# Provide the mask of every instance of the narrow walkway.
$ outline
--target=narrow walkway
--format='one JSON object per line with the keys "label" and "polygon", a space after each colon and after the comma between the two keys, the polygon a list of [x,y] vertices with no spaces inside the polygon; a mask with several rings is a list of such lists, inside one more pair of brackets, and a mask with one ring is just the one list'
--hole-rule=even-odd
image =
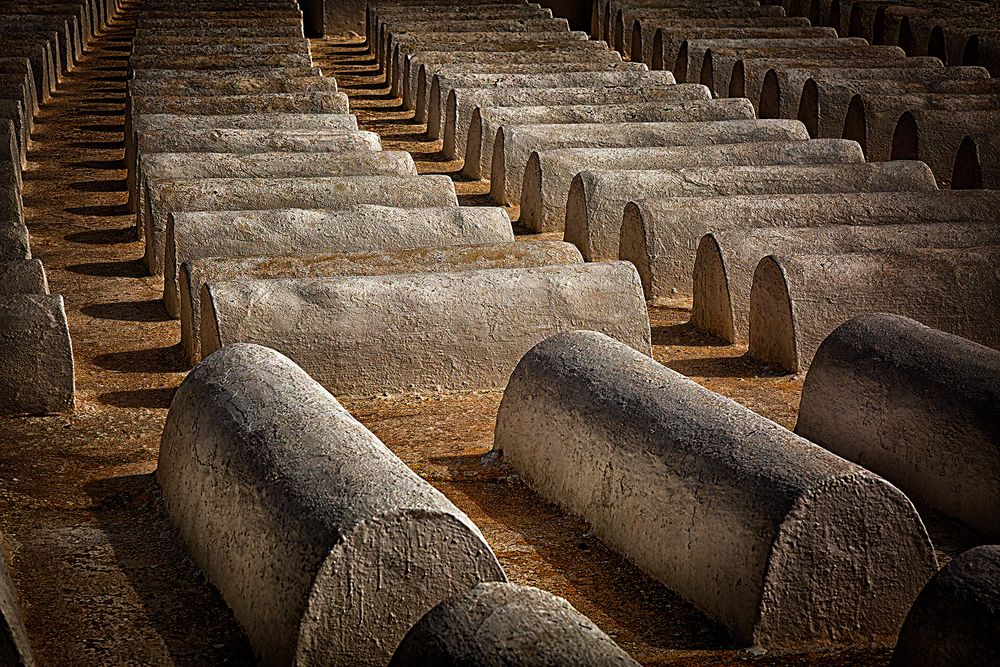
{"label": "narrow walkway", "polygon": [[252,663],[248,646],[226,607],[185,556],[162,512],[154,477],[161,427],[172,395],[183,376],[177,347],[178,326],[162,308],[160,280],[143,276],[139,260],[142,254],[127,210],[123,156],[124,91],[133,17],[125,14],[91,47],[80,67],[68,76],[38,119],[25,180],[25,204],[33,254],[44,262],[52,292],[64,294],[76,363],[77,413],[63,417],[0,419],[0,529],[5,534],[13,577],[23,599],[29,636],[38,665],[184,665]]}

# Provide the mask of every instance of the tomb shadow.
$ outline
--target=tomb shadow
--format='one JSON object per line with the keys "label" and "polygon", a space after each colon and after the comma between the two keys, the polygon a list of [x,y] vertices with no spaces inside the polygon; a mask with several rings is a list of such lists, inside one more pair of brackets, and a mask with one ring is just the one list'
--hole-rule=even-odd
{"label": "tomb shadow", "polygon": [[[551,568],[562,577],[579,599],[570,600],[577,609],[591,618],[602,616],[612,619],[634,637],[617,637],[622,643],[640,642],[659,649],[686,650],[719,650],[735,648],[724,626],[705,615],[684,598],[642,572],[626,558],[611,549],[593,535],[585,521],[568,515],[530,490],[524,483],[515,478],[493,483],[459,482],[453,484],[493,521],[516,533]],[[523,547],[512,548],[518,559],[523,558]],[[502,558],[505,544],[493,545]],[[501,461],[491,464],[506,467]]]}
{"label": "tomb shadow", "polygon": [[125,128],[124,123],[118,123],[116,124],[89,124],[81,125],[79,129],[90,131],[105,133],[114,133],[119,134],[123,132]]}
{"label": "tomb shadow", "polygon": [[739,356],[669,359],[662,362],[673,370],[689,377],[721,378],[732,377],[756,378],[769,377],[782,377],[792,375],[764,363],[744,354]]}
{"label": "tomb shadow", "polygon": [[731,344],[699,329],[689,322],[675,324],[651,326],[652,345],[665,345],[711,347],[727,347]]}
{"label": "tomb shadow", "polygon": [[182,372],[188,369],[189,365],[183,357],[180,343],[173,346],[113,352],[100,354],[94,357],[94,363],[100,367],[108,370],[131,373],[165,373]]}
{"label": "tomb shadow", "polygon": [[165,322],[174,320],[167,312],[161,299],[143,301],[131,301],[91,304],[80,308],[83,314],[100,319],[142,322]]}
{"label": "tomb shadow", "polygon": [[114,407],[125,408],[168,409],[177,389],[176,388],[150,388],[100,393],[96,399],[103,404]]}
{"label": "tomb shadow", "polygon": [[92,502],[92,510],[114,553],[114,558],[134,590],[149,622],[160,637],[174,664],[191,666],[212,664],[255,665],[251,647],[231,612],[216,589],[208,582],[186,552],[178,534],[166,513],[161,491],[153,473],[108,478],[87,483],[84,487]]}
{"label": "tomb shadow", "polygon": [[88,160],[73,162],[68,165],[73,168],[92,169],[115,170],[126,169],[124,158],[120,160]]}
{"label": "tomb shadow", "polygon": [[[70,207],[63,210],[67,213],[83,216],[98,217],[113,217],[131,214],[127,203],[121,203],[123,204]],[[67,240],[74,240],[66,236]]]}
{"label": "tomb shadow", "polygon": [[120,277],[139,278],[147,276],[148,272],[141,260],[127,260],[124,261],[80,263],[66,266],[66,270],[77,274],[104,277]]}
{"label": "tomb shadow", "polygon": [[[83,148],[99,150],[111,150],[124,149],[124,140],[113,140],[109,141],[90,141],[70,142],[69,146],[77,148]],[[109,112],[109,115],[122,115],[119,111]],[[103,115],[88,111],[85,115]]]}
{"label": "tomb shadow", "polygon": [[92,180],[76,182],[69,185],[71,189],[81,192],[127,192],[127,183],[126,179],[104,179],[102,180]]}
{"label": "tomb shadow", "polygon": [[97,229],[71,233],[65,236],[64,239],[72,242],[88,244],[104,244],[111,245],[129,243],[137,240],[135,226],[127,226],[129,227],[106,229]]}

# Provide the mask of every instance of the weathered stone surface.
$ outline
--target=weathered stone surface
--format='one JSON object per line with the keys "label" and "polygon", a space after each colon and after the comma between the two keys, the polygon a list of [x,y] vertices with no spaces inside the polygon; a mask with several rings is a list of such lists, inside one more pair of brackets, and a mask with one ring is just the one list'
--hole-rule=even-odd
{"label": "weathered stone surface", "polygon": [[194,95],[153,95],[128,98],[132,113],[136,116],[150,113],[185,114],[209,116],[248,113],[347,113],[350,107],[346,95],[340,92],[317,92],[305,93],[294,92],[240,95],[216,95],[209,97]]}
{"label": "weathered stone surface", "polygon": [[185,128],[181,130],[169,128],[142,131],[138,134],[137,151],[140,161],[146,153],[245,153],[289,152],[331,152],[364,150],[381,151],[381,144],[377,133],[362,131],[353,131],[346,128],[316,129],[301,128],[253,129],[208,127],[204,129]]}
{"label": "weathered stone surface", "polygon": [[955,189],[1000,189],[1000,130],[996,133],[985,133],[970,135],[963,138],[954,162],[950,186]]}
{"label": "weathered stone surface", "polygon": [[588,37],[585,32],[556,32],[521,32],[514,35],[489,32],[463,33],[425,33],[421,35],[402,34],[395,37],[396,44],[387,64],[389,70],[390,92],[397,95],[402,92],[403,76],[403,68],[406,56],[429,48],[459,51],[501,51],[529,47],[544,50],[551,47],[557,48],[579,41],[586,41]]}
{"label": "weathered stone surface", "polygon": [[949,186],[948,179],[952,173],[956,156],[965,136],[981,132],[985,128],[1000,128],[1000,109],[994,109],[941,111],[928,109],[909,110],[900,117],[893,134],[891,159],[918,159],[927,163],[934,172],[943,187]]}
{"label": "weathered stone surface", "polygon": [[648,317],[635,268],[624,262],[392,276],[244,281],[208,285],[202,295],[202,353],[207,355],[222,346],[238,342],[269,344],[289,355],[332,392],[361,395],[430,390],[483,390],[503,387],[521,356],[541,339],[561,331],[582,328],[603,331],[647,353],[651,350]]}
{"label": "weathered stone surface", "polygon": [[[129,124],[129,132],[125,139],[125,158],[130,172],[128,176],[130,199],[138,194],[138,164],[136,151],[140,134],[147,132],[153,133],[144,142],[146,158],[153,152],[205,152],[201,141],[195,151],[176,149],[185,144],[184,135],[194,135],[198,141],[204,137],[200,134],[214,130],[253,130],[246,143],[250,146],[266,132],[273,130],[303,129],[350,133],[358,131],[356,117],[349,114],[314,113],[232,114],[203,116],[186,114],[154,114],[134,115]],[[232,139],[210,134],[204,144],[204,148],[211,148],[212,144],[222,141],[224,146],[233,144]],[[243,135],[229,132],[230,137]]]}
{"label": "weathered stone surface", "polygon": [[163,70],[143,70],[156,78],[146,79],[132,79],[127,82],[129,97],[176,95],[185,96],[243,95],[248,94],[322,92],[336,92],[337,88],[333,79],[307,74],[293,76],[280,70],[280,76],[270,76],[243,74],[239,77],[227,76],[213,76],[217,71],[199,73],[193,77],[165,76]]}
{"label": "weathered stone surface", "polygon": [[589,619],[562,598],[537,588],[505,583],[482,583],[465,593],[442,601],[411,628],[393,655],[390,667],[421,667],[428,665],[451,667],[474,664],[484,667],[541,667],[551,665],[577,665],[583,667],[639,666]]}
{"label": "weathered stone surface", "polygon": [[817,57],[845,55],[863,50],[872,56],[881,56],[894,53],[901,59],[905,57],[904,52],[896,47],[871,47],[863,40],[852,38],[818,38],[789,40],[777,39],[699,39],[687,40],[681,45],[673,70],[678,81],[692,82],[697,81],[720,93],[726,90],[731,79],[733,67],[737,59],[751,57],[792,57],[806,55]]}
{"label": "weathered stone surface", "polygon": [[646,199],[630,202],[625,208],[619,257],[635,264],[640,274],[647,300],[689,293],[696,247],[704,234],[736,229],[817,227],[846,224],[858,226],[915,224],[937,224],[994,223],[1000,202],[1000,191],[970,191],[966,192],[926,190],[894,192],[857,192],[832,194],[746,195],[693,198],[689,197]]}
{"label": "weathered stone surface", "polygon": [[169,56],[173,55],[185,57],[199,55],[205,56],[242,54],[248,55],[301,54],[309,55],[309,41],[304,39],[295,38],[293,39],[282,39],[262,42],[248,41],[241,43],[234,43],[222,44],[200,40],[195,43],[147,43],[134,46],[131,53],[131,58],[159,55]]}
{"label": "weathered stone surface", "polygon": [[654,81],[649,83],[603,87],[531,88],[506,87],[500,88],[456,89],[451,92],[446,103],[445,123],[443,129],[444,145],[458,154],[464,154],[473,115],[477,108],[574,105],[615,104],[650,102],[660,102],[664,104],[678,104],[690,101],[706,101],[712,99],[706,87],[698,85],[663,83]]}
{"label": "weathered stone surface", "polygon": [[750,303],[749,355],[791,373],[805,372],[822,340],[839,325],[854,316],[872,312],[887,312],[913,318],[929,326],[953,333],[994,348],[1000,347],[1000,328],[996,319],[1000,310],[1000,246],[948,249],[917,249],[875,254],[800,255],[770,256],[762,260],[755,271]]}
{"label": "weathered stone surface", "polygon": [[786,160],[792,164],[697,167],[673,170],[585,171],[575,177],[571,186],[567,207],[565,238],[577,245],[588,260],[619,256],[620,239],[623,223],[623,211],[629,202],[649,197],[706,197],[742,194],[788,194],[931,190],[936,187],[931,172],[920,162],[872,163],[837,163],[846,156],[835,151],[828,156],[829,164],[796,164],[798,157],[793,154]]}
{"label": "weathered stone surface", "polygon": [[482,245],[462,245],[386,250],[380,252],[308,254],[276,257],[207,257],[186,261],[181,267],[178,281],[182,338],[185,349],[193,349],[195,358],[200,348],[201,324],[201,291],[204,285],[235,280],[253,280],[279,278],[307,278],[360,275],[380,275],[477,270],[582,263],[582,257],[573,245],[557,241],[523,241],[525,242]]}
{"label": "weathered stone surface", "polygon": [[49,294],[47,279],[41,261],[37,259],[23,259],[14,261],[0,261],[0,297],[18,294]]}
{"label": "weathered stone surface", "polygon": [[0,97],[0,122],[7,120],[13,124],[19,165],[22,170],[27,167],[27,152],[31,143],[30,138],[29,115],[25,111],[25,105],[19,100]]}
{"label": "weathered stone surface", "polygon": [[[673,75],[668,72],[633,71],[592,72],[568,72],[552,74],[473,74],[462,77],[460,86],[454,85],[448,80],[436,75],[432,79],[427,131],[430,138],[447,137],[448,130],[467,133],[472,111],[477,102],[489,98],[491,89],[498,93],[502,89],[559,89],[580,88],[595,91],[610,88],[623,88],[647,86],[668,86],[674,84]],[[706,94],[700,91],[677,90],[678,97],[704,98]],[[535,93],[538,104],[550,104],[545,92]],[[434,99],[446,99],[444,110],[433,107]],[[557,98],[564,94],[549,92]],[[463,145],[459,140],[456,145]]]}
{"label": "weathered stone surface", "polygon": [[671,65],[676,63],[682,46],[686,40],[704,39],[749,40],[764,39],[768,41],[806,39],[828,39],[837,37],[837,33],[832,28],[803,26],[789,27],[760,27],[755,25],[745,27],[723,26],[683,26],[673,29],[667,26],[659,27],[652,37],[648,62],[652,63],[654,48],[659,62]]}
{"label": "weathered stone surface", "polygon": [[896,251],[914,248],[957,248],[984,245],[1000,245],[1000,225],[993,223],[942,224],[937,223],[911,224],[906,220],[900,220],[900,224],[862,226],[850,224],[796,228],[775,228],[741,229],[710,233],[703,237],[698,247],[693,273],[693,299],[691,323],[729,342],[745,342],[748,338],[750,293],[754,272],[760,260],[767,256],[803,253],[828,254]]}
{"label": "weathered stone surface", "polygon": [[13,220],[23,222],[24,217],[21,193],[21,161],[16,139],[16,131],[12,122],[7,119],[0,119],[0,220]]}
{"label": "weathered stone surface", "polygon": [[711,2],[687,2],[683,0],[672,1],[660,0],[627,0],[627,2],[616,2],[612,0],[602,0],[595,3],[591,18],[592,33],[597,37],[614,42],[614,35],[618,25],[617,16],[619,10],[630,9],[657,12],[662,16],[666,16],[671,20],[682,18],[706,18],[736,16],[754,16],[783,15],[783,9],[779,7],[760,7],[751,2],[737,1],[720,6]]}
{"label": "weathered stone surface", "polygon": [[962,94],[978,92],[984,79],[988,74],[983,68],[940,68],[917,70],[905,68],[887,68],[879,71],[879,75],[862,78],[848,78],[840,76],[811,77],[803,85],[797,117],[805,123],[812,137],[839,137],[843,135],[848,109],[855,97],[859,96],[866,100],[874,99],[881,100],[901,98],[912,100],[911,95],[934,92],[944,92]]}
{"label": "weathered stone surface", "polygon": [[[514,241],[511,223],[503,209],[487,207],[460,207],[408,209],[374,205],[357,205],[337,210],[299,210],[293,209],[252,211],[175,212],[169,218],[164,277],[165,289],[175,289],[182,264],[209,257],[241,257],[376,251],[419,247],[503,243]],[[187,325],[192,319],[184,317],[182,304],[182,342],[189,359],[197,362],[201,339],[192,334]]]}
{"label": "weathered stone surface", "polygon": [[8,57],[0,56],[0,73],[4,73],[2,78],[7,79],[8,74],[23,77],[28,97],[24,109],[29,117],[33,117],[39,110],[39,91],[37,90],[31,61],[25,57]]}
{"label": "weathered stone surface", "polygon": [[529,48],[500,51],[469,51],[449,52],[422,50],[408,56],[404,62],[402,78],[402,93],[404,107],[416,109],[417,118],[424,122],[428,103],[427,98],[434,74],[444,70],[454,70],[458,68],[465,72],[494,72],[502,69],[542,63],[555,67],[564,64],[606,64],[622,62],[619,53],[607,50],[602,43],[590,41],[576,41],[554,47],[541,51]]}
{"label": "weathered stone surface", "polygon": [[6,556],[0,548],[0,662],[10,667],[32,667],[35,663],[33,659],[18,600],[18,596],[9,572]]}
{"label": "weathered stone surface", "polygon": [[137,116],[152,113],[200,115],[198,116],[269,113],[347,113],[349,109],[348,97],[343,92],[301,92],[208,96],[163,94],[144,96],[130,96],[129,101],[131,113]]}
{"label": "weathered stone surface", "polygon": [[[925,91],[898,91],[894,93],[881,95],[860,93],[853,97],[848,107],[843,126],[833,132],[861,143],[869,160],[888,160],[891,156],[894,132],[902,113],[909,111],[949,111],[953,114],[962,114],[977,110],[1000,110],[1000,87],[995,86],[995,81],[990,79],[970,82],[946,82],[928,87]],[[960,140],[949,142],[950,155],[943,158],[948,161],[946,172],[939,176],[939,182],[947,183]],[[990,85],[994,92],[983,94],[975,94],[979,83]],[[935,165],[942,169],[944,161]]]}
{"label": "weathered stone surface", "polygon": [[[614,2],[606,3],[603,16],[605,23],[605,32],[603,36],[614,49],[623,50],[628,36],[628,30],[637,16],[658,17],[668,22],[689,15],[693,10],[697,13],[720,8],[720,4],[712,2],[673,1],[653,0],[647,3],[640,0],[628,0],[624,2]],[[754,10],[759,9],[759,3],[755,0],[728,0],[721,7],[727,9],[743,9]]]}
{"label": "weathered stone surface", "polygon": [[[378,62],[385,63],[394,58],[404,57],[408,53],[412,53],[413,44],[427,44],[430,36],[441,34],[444,30],[450,36],[440,41],[465,41],[459,35],[463,33],[483,34],[493,36],[501,34],[509,35],[509,39],[518,39],[521,34],[538,35],[557,34],[570,35],[567,19],[542,16],[533,17],[527,16],[499,17],[480,19],[470,19],[465,16],[455,16],[443,21],[437,17],[426,20],[411,20],[393,21],[383,24],[383,39],[385,51],[379,53]],[[397,61],[396,65],[401,67],[401,62]]]}
{"label": "weathered stone surface", "polygon": [[184,379],[171,404],[161,441],[157,474],[167,511],[189,553],[231,608],[261,663],[311,665],[334,664],[383,665],[409,627],[441,600],[484,581],[506,580],[502,569],[475,524],[440,493],[414,473],[303,370],[273,350],[251,345],[230,346],[201,363]]}
{"label": "weathered stone surface", "polygon": [[205,71],[243,67],[247,68],[249,74],[254,69],[277,67],[286,67],[290,69],[309,69],[313,64],[309,54],[267,54],[244,54],[234,53],[225,55],[215,54],[204,55],[200,54],[153,54],[141,56],[133,54],[130,59],[129,66],[134,71],[142,71],[148,69],[169,68],[173,70],[194,70]]}
{"label": "weathered stone surface", "polygon": [[410,208],[452,206],[457,207],[458,203],[452,180],[446,176],[353,176],[318,178],[281,178],[163,179],[150,184],[144,195],[144,216],[142,220],[146,245],[145,261],[148,269],[155,274],[163,273],[168,216],[181,211],[231,211],[303,208],[337,209],[362,204],[377,204]]}
{"label": "weathered stone surface", "polygon": [[[861,57],[856,59],[828,62],[821,60],[808,61],[784,59],[744,59],[739,61],[734,69],[731,93],[737,88],[741,94],[749,94],[753,99],[754,93],[759,93],[758,109],[762,117],[798,117],[803,88],[810,79],[821,81],[864,81],[882,79],[906,81],[911,80],[936,80],[952,78],[952,74],[945,70],[939,60],[928,58],[909,58],[902,60],[876,61]],[[960,68],[960,74],[969,78],[976,77],[978,68]]]}
{"label": "weathered stone surface", "polygon": [[498,129],[493,152],[490,179],[490,197],[500,204],[512,204],[519,201],[528,160],[533,152],[563,148],[611,148],[689,145],[708,145],[754,141],[784,141],[803,140],[807,138],[804,127],[798,121],[776,120],[731,120],[727,121],[684,122],[680,121],[628,123],[511,125]]}
{"label": "weathered stone surface", "polygon": [[55,51],[58,47],[50,41],[20,34],[14,34],[0,30],[0,36],[5,40],[4,57],[27,58],[30,62],[35,79],[35,86],[39,103],[46,102],[50,100],[57,84],[58,68]]}
{"label": "weathered stone surface", "polygon": [[974,548],[958,556],[934,576],[919,595],[905,621],[892,658],[891,667],[943,667],[960,664],[972,667],[988,667],[1000,661],[1000,545],[988,545]]}
{"label": "weathered stone surface", "polygon": [[473,113],[464,154],[465,158],[462,174],[472,179],[489,173],[497,132],[500,127],[538,124],[583,123],[659,122],[676,121],[691,122],[748,119],[755,117],[752,105],[742,100],[702,100],[672,104],[659,101],[649,102],[606,104],[477,108]]}
{"label": "weathered stone surface", "polygon": [[[603,72],[644,72],[648,71],[645,65],[614,60],[602,62],[597,60],[581,59],[574,62],[548,62],[509,64],[491,64],[485,63],[439,66],[429,80],[429,84],[422,89],[418,80],[414,103],[419,101],[422,90],[426,89],[430,91],[425,98],[425,105],[416,107],[414,120],[418,122],[427,122],[430,117],[440,118],[449,90],[441,88],[441,79],[447,79],[447,84],[453,88],[463,87],[464,80],[471,80],[473,86],[482,86],[482,74],[505,75],[554,75],[559,74]],[[553,87],[562,87],[562,83],[556,81]]]}
{"label": "weathered stone surface", "polygon": [[[664,29],[664,40],[668,32],[672,34],[680,30],[706,28],[730,28],[738,30],[758,28],[801,28],[810,26],[809,19],[802,17],[770,16],[734,18],[661,18],[655,15],[625,9],[626,17],[632,13],[632,20],[623,23],[627,38],[630,33],[630,41],[627,46],[631,59],[652,66],[654,36],[658,29]],[[671,58],[662,54],[663,62],[675,62],[676,54]]]}
{"label": "weathered stone surface", "polygon": [[858,316],[837,327],[821,344],[806,377],[795,431],[813,442],[884,477],[910,496],[970,525],[994,541],[1000,539],[1000,444],[1000,352],[894,314],[877,314]]}
{"label": "weathered stone surface", "polygon": [[[782,7],[772,6],[746,6],[706,7],[690,6],[671,10],[668,20],[672,22],[679,19],[684,20],[706,20],[744,18],[759,19],[757,18],[768,19],[785,16]],[[617,41],[618,37],[612,34],[611,26],[609,24],[602,34],[602,38]],[[661,66],[655,64],[657,51],[654,46],[652,57],[654,61],[654,66]],[[653,37],[654,43],[656,38],[654,31]]]}
{"label": "weathered stone surface", "polygon": [[168,178],[213,178],[238,177],[242,178],[342,176],[359,175],[417,175],[416,167],[411,155],[403,151],[381,151],[364,150],[339,152],[335,155],[324,153],[280,152],[242,154],[228,153],[156,153],[147,155],[143,161],[144,176],[149,179]]}
{"label": "weathered stone surface", "polygon": [[796,159],[801,164],[819,162],[863,162],[863,157],[857,144],[840,140],[814,141],[751,141],[740,143],[721,143],[713,145],[614,148],[575,148],[533,151],[527,163],[522,184],[519,223],[533,231],[556,231],[564,229],[566,220],[566,205],[572,180],[579,173],[589,170],[642,170],[730,164],[778,164]]}
{"label": "weathered stone surface", "polygon": [[737,643],[768,648],[882,642],[895,636],[914,597],[936,568],[934,551],[920,518],[908,499],[888,482],[615,341],[594,332],[578,331],[548,338],[525,355],[514,372],[500,405],[494,446],[540,495],[585,518],[596,535],[624,554],[645,571],[723,623]]}
{"label": "weathered stone surface", "polygon": [[23,222],[16,220],[6,220],[0,219],[0,261],[13,261],[31,258],[28,231]]}
{"label": "weathered stone surface", "polygon": [[62,296],[42,294],[20,294],[0,297],[0,349],[4,349],[4,363],[0,365],[0,414],[45,414],[71,410],[74,405],[74,362]]}

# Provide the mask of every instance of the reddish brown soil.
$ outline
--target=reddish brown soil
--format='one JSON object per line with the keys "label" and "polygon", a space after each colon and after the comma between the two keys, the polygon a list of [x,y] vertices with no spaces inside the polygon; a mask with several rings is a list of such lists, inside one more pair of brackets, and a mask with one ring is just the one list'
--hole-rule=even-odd
{"label": "reddish brown soil", "polygon": [[[252,662],[250,649],[226,607],[183,552],[163,512],[154,476],[159,437],[169,400],[186,371],[178,348],[179,328],[160,305],[161,281],[144,275],[124,190],[123,148],[124,84],[132,15],[127,11],[91,48],[81,66],[67,77],[39,118],[25,178],[25,201],[34,254],[45,263],[53,293],[64,294],[76,361],[78,400],[74,415],[0,419],[0,527],[36,657],[40,665],[127,664],[242,664]],[[568,516],[531,493],[502,463],[483,464],[480,459],[490,448],[499,393],[381,399],[344,399],[347,406],[421,475],[443,491],[481,527],[512,580],[537,585],[565,596],[646,664],[881,664],[889,658],[887,647],[783,656],[757,656],[730,648],[724,630],[591,537],[584,522]],[[793,423],[801,382],[772,374],[744,359],[742,349],[718,345],[687,326],[686,304],[651,311],[657,359],[789,427]],[[317,56],[348,88],[361,121],[384,134],[385,146],[413,149],[423,172],[451,173],[458,165],[439,160],[434,147],[385,94],[371,60],[361,45],[317,43]],[[482,183],[458,183],[465,203],[485,203]],[[934,534],[946,536],[944,557],[964,543],[943,521]]]}

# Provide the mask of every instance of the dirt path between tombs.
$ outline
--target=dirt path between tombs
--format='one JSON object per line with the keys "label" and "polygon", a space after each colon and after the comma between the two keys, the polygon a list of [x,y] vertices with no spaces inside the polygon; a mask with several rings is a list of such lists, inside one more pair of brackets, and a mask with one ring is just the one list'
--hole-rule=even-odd
{"label": "dirt path between tombs", "polygon": [[[129,8],[96,43],[39,117],[25,179],[25,204],[34,255],[43,259],[53,293],[64,294],[75,354],[78,396],[75,414],[41,418],[0,418],[0,526],[39,665],[251,664],[250,649],[223,602],[186,557],[164,515],[154,477],[160,432],[169,402],[185,371],[178,344],[179,328],[161,306],[161,280],[143,276],[141,244],[134,240],[133,217],[127,212],[123,162],[124,82],[133,16]],[[415,470],[443,491],[481,527],[512,580],[539,586],[565,596],[644,663],[712,665],[749,661],[759,664],[875,664],[887,661],[887,648],[763,658],[726,648],[725,631],[591,537],[585,525],[540,500],[501,465],[480,462],[490,447],[499,393],[344,401]],[[747,363],[741,349],[716,345],[685,325],[687,305],[653,311],[656,356],[667,364],[789,426],[794,417],[800,383]],[[455,172],[456,164],[442,162],[395,100],[387,99],[364,47],[324,42],[316,44],[317,58],[342,80],[363,123],[383,134],[386,147],[413,150],[423,172]],[[483,183],[457,183],[464,204],[485,203]]]}

